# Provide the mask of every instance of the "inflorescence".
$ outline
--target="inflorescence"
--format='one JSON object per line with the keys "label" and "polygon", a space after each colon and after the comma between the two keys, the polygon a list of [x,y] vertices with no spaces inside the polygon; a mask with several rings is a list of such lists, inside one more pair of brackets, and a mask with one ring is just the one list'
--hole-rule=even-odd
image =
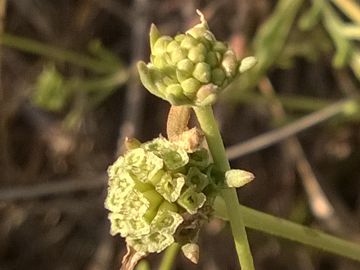
{"label": "inflorescence", "polygon": [[203,106],[214,104],[220,92],[240,73],[245,71],[254,65],[255,61],[253,57],[245,58],[243,62],[238,61],[234,52],[226,43],[218,41],[210,30],[207,23],[202,14],[198,11],[201,19],[201,23],[188,30],[185,34],[177,34],[174,38],[166,35],[161,35],[155,25],[152,25],[150,32],[150,44],[151,50],[150,63],[139,62],[138,67],[140,78],[144,86],[153,94],[163,99],[168,101],[173,105],[180,105]]}
{"label": "inflorescence", "polygon": [[156,252],[160,252],[170,245],[175,241],[184,245],[197,241],[197,235],[201,223],[198,219],[206,221],[211,212],[211,207],[216,191],[216,184],[212,174],[215,168],[210,164],[207,149],[200,148],[191,153],[187,152],[181,145],[161,137],[143,144],[139,144],[134,148],[129,150],[114,163],[108,170],[109,180],[108,194],[105,205],[110,212],[109,217],[111,224],[111,231],[112,235],[119,234],[126,239],[127,244],[137,251],[144,254]]}
{"label": "inflorescence", "polygon": [[[187,140],[187,136],[180,136],[170,141],[163,136],[142,144],[134,139],[127,146],[127,152],[118,158],[108,170],[109,180],[108,191],[105,206],[110,212],[111,234],[119,234],[125,238],[129,249],[125,261],[131,261],[132,254],[137,254],[137,259],[149,253],[160,252],[175,242],[179,243],[185,256],[194,262],[198,260],[199,248],[197,244],[199,229],[209,218],[213,211],[213,203],[221,188],[239,187],[253,180],[254,176],[248,172],[240,170],[221,172],[210,162],[208,151],[200,147],[201,143],[195,145]],[[162,36],[153,24],[150,32],[151,62],[147,64],[139,61],[138,68],[142,83],[151,93],[169,102],[173,105],[204,106],[213,104],[222,90],[239,74],[251,68],[256,62],[252,56],[238,61],[233,51],[224,43],[216,40],[200,11],[201,23],[188,30],[185,34],[179,34],[174,37]]]}

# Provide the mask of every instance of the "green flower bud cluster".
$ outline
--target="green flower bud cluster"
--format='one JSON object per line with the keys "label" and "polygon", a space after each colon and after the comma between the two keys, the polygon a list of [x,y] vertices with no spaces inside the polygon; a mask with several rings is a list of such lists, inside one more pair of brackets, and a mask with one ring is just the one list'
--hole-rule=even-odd
{"label": "green flower bud cluster", "polygon": [[[207,150],[201,148],[189,154],[180,144],[161,137],[143,144],[132,143],[130,149],[122,156],[118,158],[108,171],[109,179],[108,195],[104,206],[110,211],[109,218],[111,222],[111,231],[113,235],[118,234],[126,238],[127,244],[140,253],[144,254],[162,251],[176,240],[176,235],[183,235],[187,233],[181,231],[181,224],[189,218],[200,214],[202,209],[211,207],[216,191],[216,185],[208,171],[211,167]],[[195,240],[188,237],[188,241]]]}
{"label": "green flower bud cluster", "polygon": [[162,36],[153,24],[150,31],[151,61],[147,66],[144,62],[139,62],[138,67],[140,78],[144,86],[153,94],[168,101],[173,105],[186,105],[205,106],[214,103],[219,93],[223,89],[233,80],[238,71],[239,63],[233,51],[224,43],[216,40],[209,28],[202,14],[199,12],[201,19],[201,23],[188,30],[185,34],[178,34],[173,38],[169,36]]}

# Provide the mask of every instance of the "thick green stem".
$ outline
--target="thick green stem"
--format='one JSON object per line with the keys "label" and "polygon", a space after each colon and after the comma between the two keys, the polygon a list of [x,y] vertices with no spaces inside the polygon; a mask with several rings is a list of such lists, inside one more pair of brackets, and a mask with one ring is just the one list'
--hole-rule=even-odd
{"label": "thick green stem", "polygon": [[[246,227],[250,228],[270,234],[283,238],[298,242],[307,245],[338,255],[358,261],[360,261],[360,245],[325,233],[318,230],[314,229],[283,219],[243,206],[240,206],[240,212],[244,219]],[[218,217],[227,220],[228,216],[225,204],[221,199],[217,199],[215,205],[215,212]]]}
{"label": "thick green stem", "polygon": [[[225,201],[232,231],[238,256],[242,270],[253,270],[254,268],[253,260],[250,249],[242,216],[240,211],[240,207],[235,189],[223,189],[221,194]],[[211,107],[208,106],[204,107],[193,107],[198,120],[207,140],[208,145],[213,158],[214,162],[219,169],[225,172],[231,169],[226,155],[226,154],[223,142]]]}
{"label": "thick green stem", "polygon": [[174,243],[166,249],[165,254],[164,254],[161,262],[159,268],[159,270],[169,270],[173,267],[173,263],[179,251],[180,247],[180,245],[176,243]]}

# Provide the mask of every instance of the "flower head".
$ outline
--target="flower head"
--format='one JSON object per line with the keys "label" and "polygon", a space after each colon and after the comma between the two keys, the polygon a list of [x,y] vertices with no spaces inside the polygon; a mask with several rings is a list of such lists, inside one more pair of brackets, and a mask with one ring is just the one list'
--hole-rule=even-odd
{"label": "flower head", "polygon": [[204,16],[198,11],[201,22],[193,27],[183,34],[179,34],[174,37],[166,36],[162,36],[154,24],[151,26],[150,35],[150,46],[151,50],[150,63],[139,62],[138,67],[140,78],[144,86],[153,94],[168,101],[173,105],[189,105],[202,106],[209,105],[215,102],[219,93],[232,81],[239,72],[238,68],[240,63],[237,59],[234,52],[225,43],[218,41],[210,30]]}
{"label": "flower head", "polygon": [[[182,223],[187,220],[197,218],[205,215],[197,215],[205,205],[210,206],[213,201],[214,189],[213,181],[207,172],[210,167],[207,151],[201,148],[188,153],[182,143],[171,142],[161,137],[145,143],[132,143],[130,149],[122,156],[118,158],[108,171],[109,179],[109,184],[105,207],[110,211],[109,216],[111,223],[111,231],[113,235],[118,234],[126,238],[127,244],[137,252],[143,254],[161,251],[177,240],[176,235],[186,235],[186,231],[182,232]],[[193,236],[188,236],[186,241],[194,241]]]}

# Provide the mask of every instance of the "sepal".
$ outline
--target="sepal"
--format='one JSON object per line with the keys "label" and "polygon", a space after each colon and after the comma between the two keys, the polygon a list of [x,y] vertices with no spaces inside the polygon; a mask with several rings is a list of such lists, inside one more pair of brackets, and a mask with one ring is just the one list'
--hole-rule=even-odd
{"label": "sepal", "polygon": [[160,76],[154,76],[158,71],[148,67],[144,62],[140,61],[139,63],[138,61],[137,67],[140,77],[140,79],[145,88],[151,93],[163,99],[165,98],[164,94],[162,93],[156,85],[154,79],[154,77],[162,77]]}

